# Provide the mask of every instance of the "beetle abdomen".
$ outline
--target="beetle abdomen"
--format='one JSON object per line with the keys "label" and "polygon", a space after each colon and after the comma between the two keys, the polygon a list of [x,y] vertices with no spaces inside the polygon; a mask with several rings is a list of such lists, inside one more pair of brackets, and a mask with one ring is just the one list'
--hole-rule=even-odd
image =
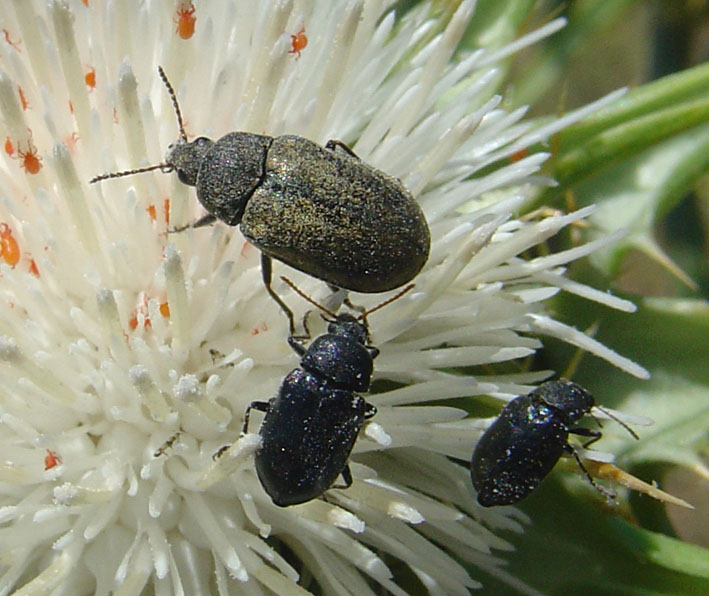
{"label": "beetle abdomen", "polygon": [[304,138],[293,136],[282,136],[275,138],[268,151],[264,178],[247,203],[241,223],[241,231],[252,243],[265,253],[297,269],[341,287],[359,292],[376,293],[396,288],[410,281],[420,270],[427,260],[430,246],[430,234],[423,212],[405,187],[396,179],[343,152],[328,150]]}

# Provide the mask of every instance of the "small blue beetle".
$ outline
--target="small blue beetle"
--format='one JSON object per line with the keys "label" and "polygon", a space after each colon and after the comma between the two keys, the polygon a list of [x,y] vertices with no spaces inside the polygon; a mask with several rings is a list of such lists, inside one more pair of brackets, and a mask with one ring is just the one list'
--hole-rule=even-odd
{"label": "small blue beetle", "polygon": [[[614,496],[597,484],[583,464],[575,448],[567,441],[570,433],[590,438],[582,446],[587,447],[602,437],[600,431],[572,426],[591,410],[595,403],[592,395],[579,385],[564,378],[545,382],[527,395],[516,397],[505,406],[498,417],[480,438],[472,455],[470,470],[472,482],[478,494],[478,502],[485,507],[514,504],[522,500],[537,488],[559,460],[563,453],[571,454],[588,480],[598,491],[607,496]],[[626,425],[616,419],[637,440],[637,435]]]}
{"label": "small blue beetle", "polygon": [[371,313],[398,298],[414,286],[410,285],[393,297],[356,317],[347,313],[335,315],[306,296],[284,277],[291,287],[331,316],[327,333],[315,338],[306,349],[293,334],[288,339],[290,346],[301,356],[300,367],[293,370],[285,377],[276,396],[267,402],[253,401],[245,412],[243,432],[247,432],[250,412],[255,409],[266,413],[259,431],[262,441],[255,455],[256,470],[262,485],[275,504],[282,507],[306,502],[322,495],[341,474],[346,488],[352,484],[352,477],[347,461],[364,422],[375,415],[377,409],[356,393],[368,391],[373,370],[373,361],[380,351],[371,345],[366,318]]}

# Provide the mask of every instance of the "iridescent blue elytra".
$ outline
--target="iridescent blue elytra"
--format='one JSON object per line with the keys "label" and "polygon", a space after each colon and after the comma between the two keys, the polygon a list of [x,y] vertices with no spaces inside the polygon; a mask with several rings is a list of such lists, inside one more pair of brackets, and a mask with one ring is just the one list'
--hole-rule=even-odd
{"label": "iridescent blue elytra", "polygon": [[331,487],[341,473],[344,480],[343,489],[352,484],[352,478],[347,461],[365,420],[375,415],[376,409],[355,392],[368,390],[373,369],[373,360],[380,351],[368,344],[368,331],[365,323],[348,314],[340,314],[328,324],[328,333],[314,339],[307,349],[291,336],[288,343],[301,356],[300,367],[293,370],[284,378],[276,396],[267,402],[253,402],[246,410],[243,432],[247,431],[250,410],[255,409],[266,413],[260,428],[261,445],[254,456],[257,474],[265,490],[275,504],[283,507],[305,502],[318,497]]}

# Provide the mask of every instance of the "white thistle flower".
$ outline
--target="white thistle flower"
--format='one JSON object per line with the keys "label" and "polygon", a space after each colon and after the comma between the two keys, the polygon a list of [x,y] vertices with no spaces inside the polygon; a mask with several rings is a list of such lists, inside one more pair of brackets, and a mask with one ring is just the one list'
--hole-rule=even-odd
{"label": "white thistle flower", "polygon": [[[454,51],[473,14],[474,2],[464,0],[439,34],[425,2],[397,21],[388,1],[296,1],[111,2],[22,0],[0,4],[0,109],[5,142],[0,165],[1,293],[5,307],[0,322],[0,521],[0,594],[210,594],[306,594],[311,587],[328,594],[375,594],[377,583],[393,594],[405,594],[389,565],[398,560],[433,594],[465,594],[478,584],[463,565],[469,563],[506,577],[491,549],[509,547],[489,529],[521,527],[514,508],[485,510],[476,505],[467,469],[447,458],[468,460],[484,423],[434,401],[485,394],[507,400],[527,391],[550,372],[471,376],[445,371],[524,358],[542,346],[535,334],[553,335],[586,349],[641,377],[644,370],[545,313],[544,301],[561,289],[631,312],[633,305],[564,278],[564,267],[614,238],[528,261],[518,256],[589,213],[589,209],[536,221],[517,221],[512,214],[547,181],[535,175],[547,154],[509,158],[613,100],[617,94],[539,128],[523,121],[524,109],[506,113],[490,90],[498,60],[561,27],[559,20],[502,49],[454,57]],[[432,228],[432,254],[413,291],[370,317],[371,334],[380,351],[374,377],[395,382],[397,387],[370,397],[379,413],[362,431],[352,456],[353,486],[289,509],[274,506],[258,482],[252,461],[258,435],[239,436],[248,403],[270,398],[298,359],[286,344],[287,322],[260,284],[259,254],[236,230],[222,225],[166,236],[168,226],[190,222],[200,215],[193,190],[158,172],[88,186],[96,174],[159,162],[178,132],[172,107],[155,70],[163,65],[179,95],[188,134],[217,138],[232,130],[301,135],[323,144],[330,138],[344,139],[363,160],[402,180],[418,199]],[[326,285],[277,263],[307,293],[326,301]],[[274,287],[301,317],[309,306],[279,281]],[[369,307],[383,298],[357,295],[356,301]],[[211,456],[224,445],[232,445],[215,461]]]}

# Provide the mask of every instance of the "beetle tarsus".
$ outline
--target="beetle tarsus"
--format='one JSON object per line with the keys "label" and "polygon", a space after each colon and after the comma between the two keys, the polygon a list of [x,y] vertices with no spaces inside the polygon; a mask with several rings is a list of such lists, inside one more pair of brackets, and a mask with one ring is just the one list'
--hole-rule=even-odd
{"label": "beetle tarsus", "polygon": [[172,228],[167,231],[168,234],[174,233],[178,233],[192,228],[198,228],[210,225],[217,221],[216,217],[210,214],[206,214],[195,221],[179,226]]}
{"label": "beetle tarsus", "polygon": [[360,159],[344,142],[337,140],[329,140],[325,146],[328,150],[334,151],[338,148],[343,150],[349,155],[354,158],[360,160]]}
{"label": "beetle tarsus", "polygon": [[351,471],[349,464],[346,464],[341,473],[344,483],[342,484],[334,485],[330,488],[337,489],[347,489],[351,487],[353,483],[353,479]]}
{"label": "beetle tarsus", "polygon": [[242,436],[246,435],[248,431],[248,427],[249,423],[250,413],[252,409],[263,412],[267,412],[270,406],[270,402],[254,401],[247,408],[244,415],[244,421],[241,434]]}
{"label": "beetle tarsus", "polygon": [[599,492],[609,499],[615,499],[617,495],[612,491],[598,484],[584,465],[575,448],[571,445],[567,444],[564,449],[573,456],[577,464],[585,476],[588,482]]}

